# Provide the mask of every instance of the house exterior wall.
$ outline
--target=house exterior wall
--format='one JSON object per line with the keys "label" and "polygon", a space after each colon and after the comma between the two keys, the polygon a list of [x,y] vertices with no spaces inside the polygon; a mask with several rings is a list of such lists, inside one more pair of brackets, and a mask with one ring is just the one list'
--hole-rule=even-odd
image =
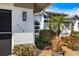
{"label": "house exterior wall", "polygon": [[63,36],[69,36],[71,33],[71,29],[65,27],[60,34],[61,38]]}
{"label": "house exterior wall", "polygon": [[34,20],[39,21],[37,22],[41,22],[41,15],[34,15]]}
{"label": "house exterior wall", "polygon": [[[10,6],[4,5],[0,5],[0,9],[12,10],[12,49],[14,45],[19,44],[32,43],[34,43],[34,26],[33,13],[33,9],[29,9],[23,8],[15,7],[8,5]],[[22,21],[22,13],[23,11],[27,12],[27,20],[26,21]]]}
{"label": "house exterior wall", "polygon": [[42,15],[35,15],[34,18],[34,20],[38,21],[40,24],[40,30],[44,29],[44,16]]}
{"label": "house exterior wall", "polygon": [[30,9],[33,9],[33,3],[0,3],[0,6],[10,6],[14,7],[12,6],[17,7]]}
{"label": "house exterior wall", "polygon": [[79,24],[78,26],[79,20],[76,20],[75,24],[74,25],[74,31],[79,31]]}
{"label": "house exterior wall", "polygon": [[[22,9],[16,8],[18,9],[14,9],[12,12],[13,16],[12,14],[13,17],[11,18],[13,19],[12,22],[12,30],[14,42],[14,44],[19,44],[30,43],[34,43],[34,35],[33,37],[34,33],[34,25],[33,14],[33,10],[31,9]],[[22,18],[22,13],[23,11],[27,12],[27,17],[26,21],[23,21]]]}
{"label": "house exterior wall", "polygon": [[33,3],[14,3],[15,8],[16,7],[20,7],[24,8],[33,9],[34,6]]}
{"label": "house exterior wall", "polygon": [[45,19],[43,14],[41,17],[42,18],[41,22],[40,29],[44,29],[44,21]]}
{"label": "house exterior wall", "polygon": [[0,3],[0,6],[13,6],[15,4],[11,3]]}

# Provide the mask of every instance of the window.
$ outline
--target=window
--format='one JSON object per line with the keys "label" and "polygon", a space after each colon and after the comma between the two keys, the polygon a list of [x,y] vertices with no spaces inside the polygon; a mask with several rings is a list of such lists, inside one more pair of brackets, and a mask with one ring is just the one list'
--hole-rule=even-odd
{"label": "window", "polygon": [[23,16],[23,21],[26,21],[27,16],[27,12],[23,12],[22,15],[23,15],[22,18]]}
{"label": "window", "polygon": [[35,33],[38,33],[39,31],[40,30],[35,30]]}
{"label": "window", "polygon": [[39,26],[35,26],[35,29],[39,29]]}
{"label": "window", "polygon": [[34,23],[35,27],[34,26],[35,32],[35,33],[39,33],[40,25],[39,21],[36,21],[35,19]]}
{"label": "window", "polygon": [[35,25],[40,25],[38,21],[35,21]]}
{"label": "window", "polygon": [[44,15],[44,18],[48,18],[48,16],[46,15]]}

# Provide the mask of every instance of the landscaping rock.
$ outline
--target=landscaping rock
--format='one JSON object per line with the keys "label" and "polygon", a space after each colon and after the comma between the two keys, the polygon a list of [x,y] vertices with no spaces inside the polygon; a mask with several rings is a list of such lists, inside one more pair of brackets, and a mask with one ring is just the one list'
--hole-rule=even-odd
{"label": "landscaping rock", "polygon": [[52,56],[53,55],[52,50],[44,50],[38,55],[41,56]]}

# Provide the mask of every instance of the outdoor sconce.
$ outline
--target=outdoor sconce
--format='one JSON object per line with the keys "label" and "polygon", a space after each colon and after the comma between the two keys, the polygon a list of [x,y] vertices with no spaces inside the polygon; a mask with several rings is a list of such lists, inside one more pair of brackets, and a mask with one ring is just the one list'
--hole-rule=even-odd
{"label": "outdoor sconce", "polygon": [[27,17],[27,12],[23,11],[22,14],[23,21],[26,21]]}

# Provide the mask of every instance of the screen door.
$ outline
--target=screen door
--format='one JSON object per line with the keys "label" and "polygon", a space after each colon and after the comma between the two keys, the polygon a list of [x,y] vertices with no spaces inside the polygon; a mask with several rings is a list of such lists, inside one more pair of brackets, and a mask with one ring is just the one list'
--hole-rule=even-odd
{"label": "screen door", "polygon": [[6,10],[0,9],[0,56],[1,56],[11,55],[11,40],[12,36],[11,25],[11,10]]}

